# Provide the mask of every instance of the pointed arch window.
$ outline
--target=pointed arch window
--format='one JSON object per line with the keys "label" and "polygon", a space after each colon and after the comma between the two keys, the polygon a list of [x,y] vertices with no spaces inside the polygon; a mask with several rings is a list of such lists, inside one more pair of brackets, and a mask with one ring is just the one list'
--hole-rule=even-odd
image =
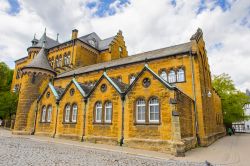
{"label": "pointed arch window", "polygon": [[170,70],[168,77],[168,79],[169,83],[173,83],[176,82],[176,75],[174,70]]}
{"label": "pointed arch window", "polygon": [[160,73],[160,77],[164,80],[167,81],[167,72],[164,70],[163,69]]}
{"label": "pointed arch window", "polygon": [[159,121],[159,102],[157,98],[151,98],[149,101],[149,122],[158,123]]}
{"label": "pointed arch window", "polygon": [[46,106],[43,106],[42,109],[42,117],[41,115],[42,119],[41,117],[41,122],[45,122],[46,120]]}
{"label": "pointed arch window", "polygon": [[177,75],[177,82],[184,82],[185,80],[185,73],[184,69],[180,68],[179,70],[178,68]]}
{"label": "pointed arch window", "polygon": [[76,104],[73,105],[72,116],[72,122],[76,122],[77,120],[77,112],[78,108]]}
{"label": "pointed arch window", "polygon": [[95,111],[95,122],[100,123],[102,119],[102,103],[101,102],[97,102],[96,104]]}
{"label": "pointed arch window", "polygon": [[112,103],[109,101],[105,103],[105,122],[110,123],[111,123],[112,117]]}
{"label": "pointed arch window", "polygon": [[69,122],[70,120],[70,106],[68,103],[65,108],[65,115],[64,120],[65,122]]}
{"label": "pointed arch window", "polygon": [[146,103],[144,99],[138,99],[136,103],[136,122],[141,123],[145,123],[145,119],[146,107]]}
{"label": "pointed arch window", "polygon": [[50,104],[47,109],[47,122],[51,122],[52,108],[52,106]]}

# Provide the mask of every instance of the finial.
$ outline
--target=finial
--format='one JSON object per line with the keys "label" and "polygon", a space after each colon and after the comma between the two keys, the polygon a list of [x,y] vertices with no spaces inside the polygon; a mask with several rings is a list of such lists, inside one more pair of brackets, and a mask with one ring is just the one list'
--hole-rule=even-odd
{"label": "finial", "polygon": [[56,41],[58,42],[59,33],[57,33],[57,37]]}
{"label": "finial", "polygon": [[46,26],[45,29],[44,34],[46,34]]}
{"label": "finial", "polygon": [[36,39],[36,33],[34,33],[34,39]]}

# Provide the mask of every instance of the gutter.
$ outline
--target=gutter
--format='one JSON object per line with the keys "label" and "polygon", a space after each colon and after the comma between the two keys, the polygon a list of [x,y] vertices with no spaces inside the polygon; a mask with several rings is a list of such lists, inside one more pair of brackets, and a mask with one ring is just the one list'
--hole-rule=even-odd
{"label": "gutter", "polygon": [[88,102],[87,98],[84,98],[84,105],[85,103],[84,108],[83,121],[83,131],[81,141],[82,143],[84,141],[84,137],[86,132],[86,118],[87,106],[87,102]]}
{"label": "gutter", "polygon": [[200,145],[199,129],[198,122],[197,106],[196,95],[195,77],[194,69],[194,65],[193,56],[191,52],[191,49],[189,53],[190,57],[190,61],[192,76],[192,86],[194,105],[195,122],[195,129],[197,141],[198,145]]}
{"label": "gutter", "polygon": [[125,94],[123,94],[121,95],[122,105],[122,127],[121,132],[120,145],[121,147],[124,143],[124,106],[125,98]]}

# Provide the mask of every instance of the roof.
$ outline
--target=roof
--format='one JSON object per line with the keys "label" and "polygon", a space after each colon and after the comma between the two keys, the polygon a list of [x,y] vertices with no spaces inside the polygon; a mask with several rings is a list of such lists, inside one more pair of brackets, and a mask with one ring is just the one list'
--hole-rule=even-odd
{"label": "roof", "polygon": [[[88,34],[78,38],[78,39],[87,44],[90,45],[90,46],[95,48],[100,51],[108,49],[110,44],[113,40],[115,37],[115,36],[108,38],[102,40],[95,32],[91,32],[93,33]],[[95,42],[95,46],[93,46],[88,42],[91,40],[93,40]]]}
{"label": "roof", "polygon": [[44,47],[47,49],[51,48],[61,43],[59,43],[59,42],[51,38],[46,35],[46,31],[39,40],[38,40],[34,38],[35,39],[32,39],[37,41],[37,44],[35,44],[28,48],[32,48],[35,47],[35,48],[39,47],[43,47],[43,42],[45,41],[45,45]]}
{"label": "roof", "polygon": [[48,88],[50,88],[52,92],[53,95],[55,96],[56,100],[60,100],[60,98],[64,90],[63,88],[53,86],[53,85],[50,81],[49,83],[43,92],[38,98],[38,103],[40,101],[43,95],[44,95]]}
{"label": "roof", "polygon": [[126,91],[126,89],[130,86],[122,82],[117,79],[113,78],[111,78],[114,84],[116,84],[121,91],[122,93]]}
{"label": "roof", "polygon": [[47,56],[47,52],[44,47],[43,47],[35,57],[29,64],[24,67],[25,68],[33,68],[42,69],[53,72],[54,73],[55,73],[53,69],[51,67],[48,61]]}
{"label": "roof", "polygon": [[145,61],[145,59],[150,60],[156,59],[164,57],[178,54],[182,53],[186,53],[190,51],[191,46],[191,42],[186,42],[188,43],[185,43],[169,47],[167,47],[155,50],[142,53],[133,55],[123,58],[107,62],[101,63],[96,64],[82,67],[69,71],[60,74],[56,77],[58,78],[70,76],[76,74],[80,74],[94,71],[103,69],[104,68],[110,68],[118,66],[123,65],[140,62]]}

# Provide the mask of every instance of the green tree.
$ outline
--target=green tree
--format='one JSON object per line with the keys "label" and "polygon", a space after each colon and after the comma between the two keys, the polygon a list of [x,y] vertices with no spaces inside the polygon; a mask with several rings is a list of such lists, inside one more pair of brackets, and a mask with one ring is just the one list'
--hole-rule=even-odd
{"label": "green tree", "polygon": [[249,97],[244,93],[236,89],[232,79],[231,78],[228,74],[223,73],[223,74],[216,76],[214,76],[213,81],[213,86],[214,88],[220,96],[222,100],[222,108],[224,120],[225,125],[230,125],[234,122],[245,120],[249,118],[244,113],[244,111],[243,106],[249,101]]}
{"label": "green tree", "polygon": [[4,62],[0,62],[0,79],[1,77],[0,82],[0,92],[7,91],[11,90],[10,89],[11,84],[13,75],[13,70],[10,69]]}

